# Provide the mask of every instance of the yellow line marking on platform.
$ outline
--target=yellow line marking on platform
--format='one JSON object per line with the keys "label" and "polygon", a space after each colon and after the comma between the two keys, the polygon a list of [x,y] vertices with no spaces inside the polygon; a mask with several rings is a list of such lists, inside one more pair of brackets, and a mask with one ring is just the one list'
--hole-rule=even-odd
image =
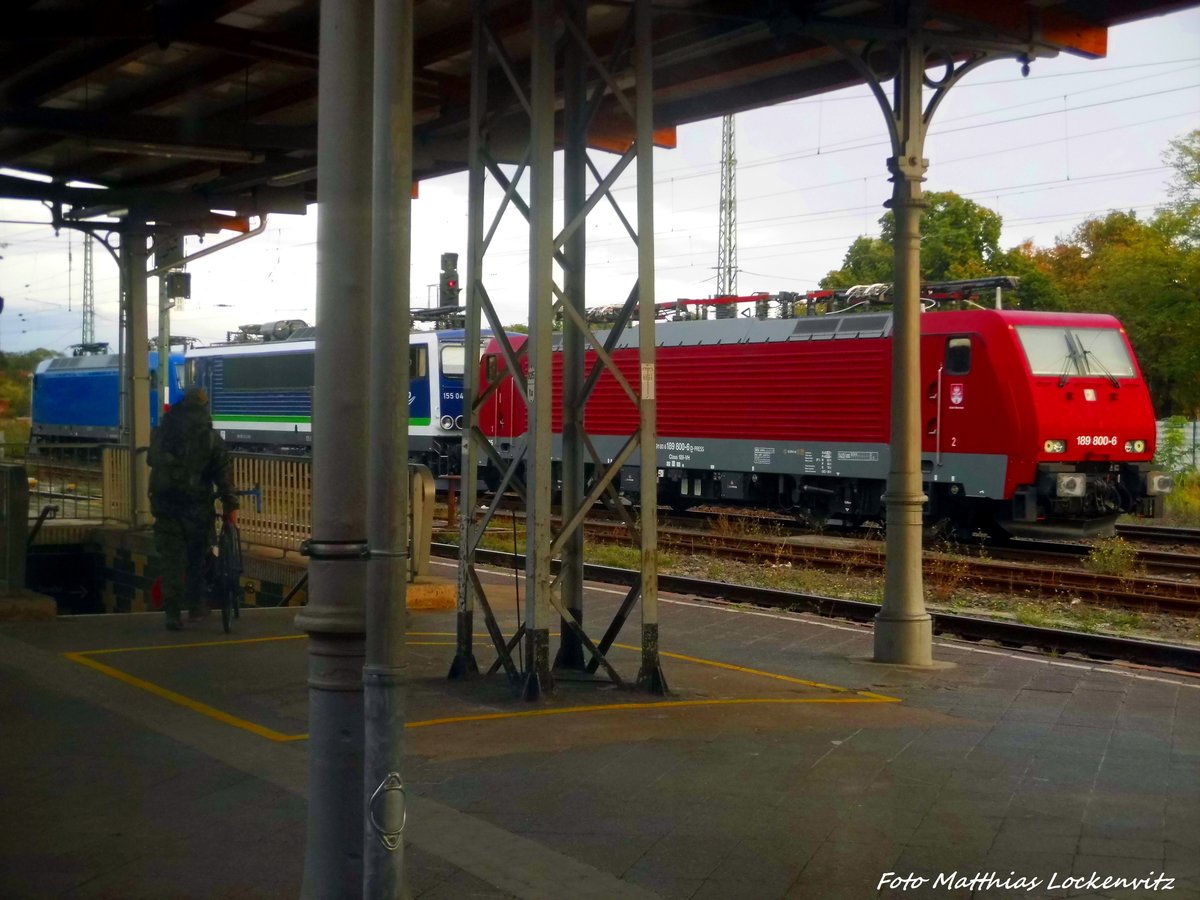
{"label": "yellow line marking on platform", "polygon": [[96,655],[156,650],[188,649],[206,647],[219,647],[281,641],[301,640],[308,638],[306,634],[254,638],[234,639],[198,642],[115,648],[80,651],[84,655]]}
{"label": "yellow line marking on platform", "polygon": [[[874,699],[880,702],[902,702],[901,698],[896,698],[863,690],[843,687],[740,666],[733,664],[693,657],[671,652],[659,650],[660,656],[752,675],[840,693],[852,693],[860,696]],[[640,651],[639,647],[615,643],[614,646],[633,651]]]}
{"label": "yellow line marking on platform", "polygon": [[407,723],[405,728],[415,728],[439,725],[517,718],[615,711],[649,710],[670,708],[728,705],[763,704],[861,704],[895,702],[890,698],[846,697],[842,698],[737,698],[669,701],[657,701],[642,703],[628,703],[531,710],[441,718]]}
{"label": "yellow line marking on platform", "polygon": [[64,653],[67,658],[130,685],[231,726],[239,728],[276,742],[287,742],[305,739],[308,735],[287,735],[231,715],[213,707],[91,659],[84,653]]}
{"label": "yellow line marking on platform", "polygon": [[[664,701],[594,705],[494,713],[439,718],[406,723],[406,728],[415,728],[519,718],[599,712],[629,711],[727,705],[772,704],[839,704],[900,703],[901,699],[863,690],[858,690],[761,670],[660,650],[660,656],[682,661],[854,696],[849,697],[777,698],[740,698]],[[230,646],[279,641],[307,639],[307,634],[105,649],[63,653],[66,658],[203,715],[276,742],[291,742],[309,739],[309,733],[287,735],[226,713],[218,709],[89,658],[95,655],[151,650]],[[455,632],[408,632],[412,636],[435,637],[456,637]],[[453,646],[455,642],[410,642],[410,646]],[[613,647],[638,652],[640,647],[614,642]]]}

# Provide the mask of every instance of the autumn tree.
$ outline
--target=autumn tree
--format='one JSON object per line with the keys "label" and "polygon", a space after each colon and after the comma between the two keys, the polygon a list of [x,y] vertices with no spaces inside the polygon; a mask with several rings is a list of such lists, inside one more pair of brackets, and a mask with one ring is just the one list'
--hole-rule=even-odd
{"label": "autumn tree", "polygon": [[40,348],[26,353],[0,353],[0,416],[10,416],[21,417],[30,415],[31,395],[31,376],[38,363],[45,359],[61,355],[50,350]]}

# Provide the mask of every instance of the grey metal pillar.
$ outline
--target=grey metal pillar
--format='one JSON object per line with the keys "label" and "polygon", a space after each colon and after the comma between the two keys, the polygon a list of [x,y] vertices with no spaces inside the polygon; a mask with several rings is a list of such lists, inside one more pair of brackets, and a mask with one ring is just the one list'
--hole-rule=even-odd
{"label": "grey metal pillar", "polygon": [[157,381],[158,387],[157,412],[160,416],[168,406],[170,394],[169,390],[170,324],[171,301],[168,295],[167,274],[163,273],[158,276],[158,341],[158,366]]}
{"label": "grey metal pillar", "polygon": [[130,511],[132,528],[142,528],[150,524],[147,455],[150,439],[150,424],[147,287],[147,235],[142,223],[127,222],[122,232],[121,247],[122,273],[127,301],[126,331],[126,365],[127,435],[130,465]]}
{"label": "grey metal pillar", "polygon": [[[579,326],[565,315],[562,340],[562,510],[572,512],[580,507],[586,492],[583,400],[585,340]],[[577,42],[567,41],[564,45],[564,107],[565,129],[564,168],[564,220],[570,222],[583,213],[586,201],[586,132],[588,121],[585,90],[586,82],[585,60]],[[584,533],[581,527],[571,532],[562,545],[559,582],[563,604],[579,625],[584,625],[583,577]],[[565,244],[564,301],[585,316],[586,227],[579,227],[572,232]],[[554,667],[579,671],[586,666],[579,634],[564,621],[560,624],[560,645]],[[581,0],[569,0],[564,11],[582,35],[587,35],[586,4]]]}
{"label": "grey metal pillar", "polygon": [[363,686],[368,498],[366,472],[368,377],[362,361],[367,358],[369,328],[371,193],[372,0],[326,0],[321,4],[319,49],[321,64],[319,87],[317,325],[320,336],[316,358],[313,409],[313,534],[310,542],[309,603],[295,621],[309,636],[309,808],[302,896],[313,898],[359,896],[363,889]]}
{"label": "grey metal pillar", "polygon": [[657,492],[655,358],[655,280],[653,190],[653,96],[652,9],[650,0],[635,0],[636,146],[637,150],[639,337],[640,383],[640,423],[639,440],[641,519],[641,603],[642,617],[641,662],[637,680],[640,688],[658,693],[664,693],[667,687],[658,656],[657,549]]}
{"label": "grey metal pillar", "polygon": [[[898,20],[893,50],[897,62],[889,101],[869,54],[881,48],[872,43],[856,50],[830,34],[822,37],[852,65],[874,93],[887,121],[893,156],[887,160],[894,191],[888,205],[895,215],[893,349],[889,475],[885,497],[887,512],[885,585],[882,607],[875,620],[874,659],[879,662],[924,666],[932,664],[932,622],[924,606],[922,568],[922,515],[926,498],[922,491],[920,405],[920,216],[926,204],[921,187],[929,162],[923,157],[925,136],[935,111],[950,89],[966,73],[991,60],[1024,54],[1026,47],[1007,50],[993,46],[954,46],[954,38],[923,32],[924,4],[914,1],[897,7]],[[934,45],[935,77],[926,74],[929,52]]]}
{"label": "grey metal pillar", "polygon": [[874,659],[879,662],[925,665],[932,664],[932,623],[924,607],[922,569],[922,511],[926,498],[922,490],[919,380],[920,376],[920,217],[925,204],[921,188],[928,162],[923,156],[925,129],[922,98],[925,46],[914,36],[902,43],[900,64],[896,75],[894,116],[897,123],[892,156],[888,161],[894,191],[890,204],[896,220],[894,259],[893,371],[891,404],[890,467],[885,498],[887,513],[885,583],[882,607],[875,620]]}
{"label": "grey metal pillar", "polygon": [[551,500],[553,479],[552,452],[552,388],[554,213],[555,39],[554,0],[532,0],[531,139],[529,322],[529,370],[527,388],[529,450],[527,458],[527,526],[525,670],[522,694],[526,700],[537,700],[545,690],[553,689],[549,655],[549,632],[553,610],[550,593],[553,589]]}
{"label": "grey metal pillar", "polygon": [[[484,193],[486,168],[483,153],[483,122],[487,99],[487,40],[484,27],[486,3],[478,0],[474,13],[471,68],[470,121],[468,140],[468,236],[464,299],[466,311],[464,330],[465,373],[478,373],[480,360],[482,263],[484,251]],[[464,377],[464,426],[460,472],[459,535],[460,554],[457,587],[456,653],[449,672],[449,678],[466,678],[478,675],[478,665],[474,653],[474,614],[476,602],[473,577],[475,538],[473,529],[478,501],[477,378]]]}
{"label": "grey metal pillar", "polygon": [[412,146],[413,7],[411,0],[375,0],[374,69],[374,140],[372,248],[368,538],[371,550],[368,578],[365,666],[363,672],[365,721],[364,868],[363,896],[369,898],[405,897],[404,832],[407,814],[402,768],[404,752],[408,539],[408,431]]}

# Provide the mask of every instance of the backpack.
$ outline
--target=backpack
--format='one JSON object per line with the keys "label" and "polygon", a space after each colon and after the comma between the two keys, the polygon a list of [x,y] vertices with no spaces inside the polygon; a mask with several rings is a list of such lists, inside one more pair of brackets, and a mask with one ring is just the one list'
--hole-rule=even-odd
{"label": "backpack", "polygon": [[212,455],[213,437],[211,422],[205,410],[184,404],[174,407],[165,414],[152,436],[148,459],[150,467],[149,491],[153,513],[158,514],[156,510],[180,506],[201,505],[211,502],[213,488],[208,471]]}

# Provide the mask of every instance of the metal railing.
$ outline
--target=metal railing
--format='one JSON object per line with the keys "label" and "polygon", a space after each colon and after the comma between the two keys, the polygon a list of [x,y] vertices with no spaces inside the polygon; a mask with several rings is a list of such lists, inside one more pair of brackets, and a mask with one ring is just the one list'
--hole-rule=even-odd
{"label": "metal railing", "polygon": [[[34,520],[47,505],[59,506],[54,517],[123,524],[131,523],[128,448],[90,444],[65,446],[25,457],[30,487],[30,518]],[[311,534],[311,460],[307,458],[237,453],[231,454],[233,484],[239,488],[257,491],[260,503],[243,498],[238,517],[239,532],[245,542],[262,547],[298,551]],[[413,478],[410,489],[410,536],[414,574],[427,574],[434,502],[433,478],[423,467],[409,467]]]}
{"label": "metal railing", "polygon": [[105,493],[101,467],[101,445],[93,443],[80,443],[40,448],[30,453],[24,444],[0,444],[0,456],[6,461],[24,464],[29,487],[29,519],[37,519],[47,507],[54,507],[53,518],[100,521],[104,514],[103,509]]}
{"label": "metal railing", "polygon": [[244,540],[257,545],[288,550],[299,550],[302,542],[311,535],[311,460],[304,458],[267,456],[251,454],[233,454],[233,483],[241,488],[258,488],[261,492],[261,510],[252,502],[243,502],[238,514],[238,526]]}
{"label": "metal railing", "polygon": [[127,524],[131,522],[130,499],[131,499],[129,454],[127,448],[108,446],[102,452],[103,520]]}
{"label": "metal railing", "polygon": [[[257,545],[287,550],[299,550],[301,542],[309,537],[311,530],[311,463],[308,459],[232,453],[232,481],[239,488],[258,488],[261,493],[261,505],[243,501],[238,518],[239,530],[244,540]],[[121,447],[105,447],[102,455],[103,519],[111,522],[130,523],[130,504],[128,450]]]}

